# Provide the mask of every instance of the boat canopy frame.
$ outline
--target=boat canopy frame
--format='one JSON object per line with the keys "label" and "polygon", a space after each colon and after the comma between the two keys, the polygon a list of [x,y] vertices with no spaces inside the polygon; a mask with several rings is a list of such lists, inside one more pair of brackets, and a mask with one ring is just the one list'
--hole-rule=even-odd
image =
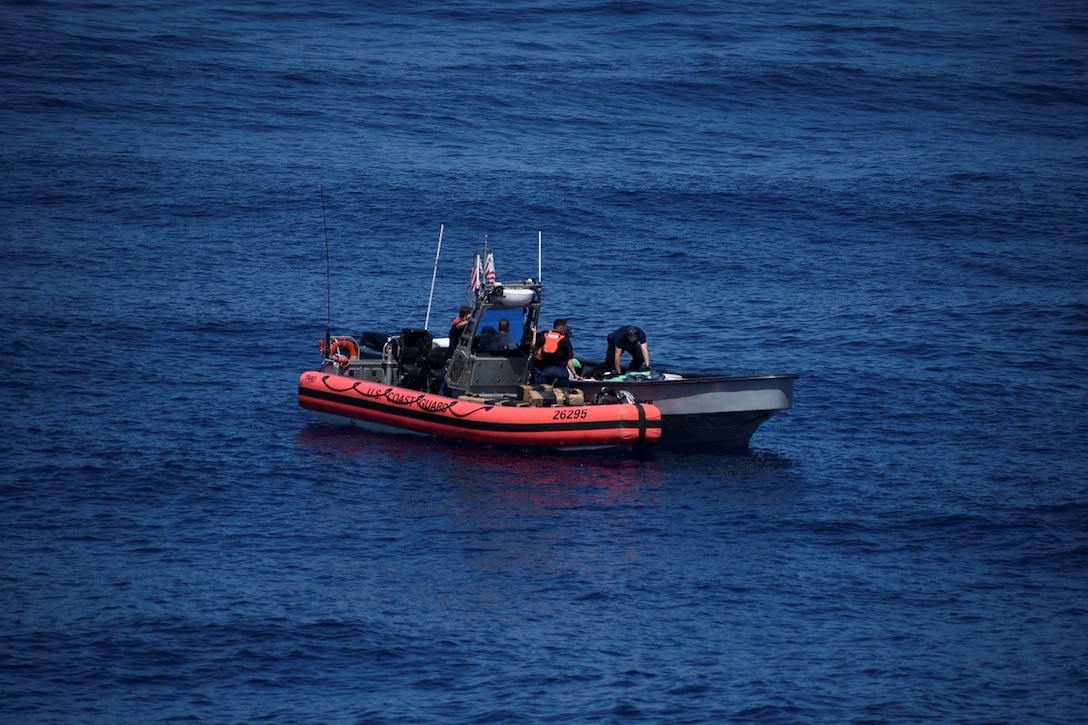
{"label": "boat canopy frame", "polygon": [[[522,386],[531,382],[533,367],[533,346],[538,325],[542,298],[542,288],[539,282],[527,280],[523,282],[484,285],[478,292],[470,321],[458,339],[449,339],[452,352],[446,372],[446,385],[452,396],[465,395],[487,397],[519,395]],[[505,319],[510,320],[512,336],[517,329],[516,318],[520,315],[520,336],[515,338],[516,347],[509,350],[487,350],[480,344],[488,327],[497,330],[499,321]]]}

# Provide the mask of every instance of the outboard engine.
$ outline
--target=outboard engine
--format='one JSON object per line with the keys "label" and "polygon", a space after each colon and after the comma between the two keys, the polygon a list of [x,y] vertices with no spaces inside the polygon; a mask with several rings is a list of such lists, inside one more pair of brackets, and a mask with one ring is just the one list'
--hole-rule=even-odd
{"label": "outboard engine", "polygon": [[400,337],[394,340],[393,355],[398,365],[399,377],[398,385],[402,387],[429,392],[432,386],[432,375],[435,355],[432,335],[427,329],[405,328]]}

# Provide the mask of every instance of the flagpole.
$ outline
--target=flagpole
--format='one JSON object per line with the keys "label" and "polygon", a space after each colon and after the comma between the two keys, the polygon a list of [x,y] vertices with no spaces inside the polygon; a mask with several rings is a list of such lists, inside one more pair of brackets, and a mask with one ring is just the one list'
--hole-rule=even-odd
{"label": "flagpole", "polygon": [[433,270],[431,287],[426,316],[424,329],[429,329],[429,319],[432,307],[434,289],[441,248],[444,229],[444,222],[440,226],[440,231]]}
{"label": "flagpole", "polygon": [[[466,304],[475,305],[478,298],[479,292],[482,288],[483,279],[482,278],[482,265],[479,252],[477,248],[474,256],[474,260],[469,283],[466,293]],[[471,292],[471,298],[468,296]]]}

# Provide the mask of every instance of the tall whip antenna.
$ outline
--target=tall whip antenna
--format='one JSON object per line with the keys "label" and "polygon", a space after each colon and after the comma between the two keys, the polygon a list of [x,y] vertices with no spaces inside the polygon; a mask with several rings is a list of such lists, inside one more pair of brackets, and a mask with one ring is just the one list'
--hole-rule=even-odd
{"label": "tall whip antenna", "polygon": [[327,322],[325,342],[325,348],[327,352],[330,349],[331,343],[331,266],[325,207],[325,201],[323,187],[323,182],[320,183],[320,191],[323,228],[324,233],[326,257],[327,307]]}
{"label": "tall whip antenna", "polygon": [[541,282],[541,270],[542,264],[541,260],[542,250],[542,231],[538,229],[538,272],[537,283],[540,284]]}
{"label": "tall whip antenna", "polygon": [[429,320],[433,298],[435,283],[441,248],[444,229],[444,223],[440,225],[440,232],[437,247],[429,299],[428,304],[424,329],[429,329]]}

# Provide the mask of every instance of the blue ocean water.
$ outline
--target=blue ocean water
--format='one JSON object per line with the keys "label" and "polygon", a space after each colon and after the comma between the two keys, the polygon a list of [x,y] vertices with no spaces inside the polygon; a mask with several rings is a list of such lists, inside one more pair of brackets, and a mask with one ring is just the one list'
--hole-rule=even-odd
{"label": "blue ocean water", "polygon": [[[1082,2],[591,2],[462,0],[433,3],[54,2],[0,3],[0,385],[5,434],[0,446],[0,715],[4,722],[783,722],[1084,722],[1088,711],[1088,11]],[[337,332],[446,326],[460,302],[473,251],[488,236],[502,277],[536,276],[539,229],[546,313],[571,319],[577,352],[599,357],[606,332],[627,321],[647,329],[655,363],[726,372],[800,372],[794,410],[765,424],[746,453],[657,451],[646,457],[535,454],[330,429],[311,421],[294,400],[298,373],[315,365],[328,316]],[[431,311],[426,307],[440,227],[444,239]]]}

